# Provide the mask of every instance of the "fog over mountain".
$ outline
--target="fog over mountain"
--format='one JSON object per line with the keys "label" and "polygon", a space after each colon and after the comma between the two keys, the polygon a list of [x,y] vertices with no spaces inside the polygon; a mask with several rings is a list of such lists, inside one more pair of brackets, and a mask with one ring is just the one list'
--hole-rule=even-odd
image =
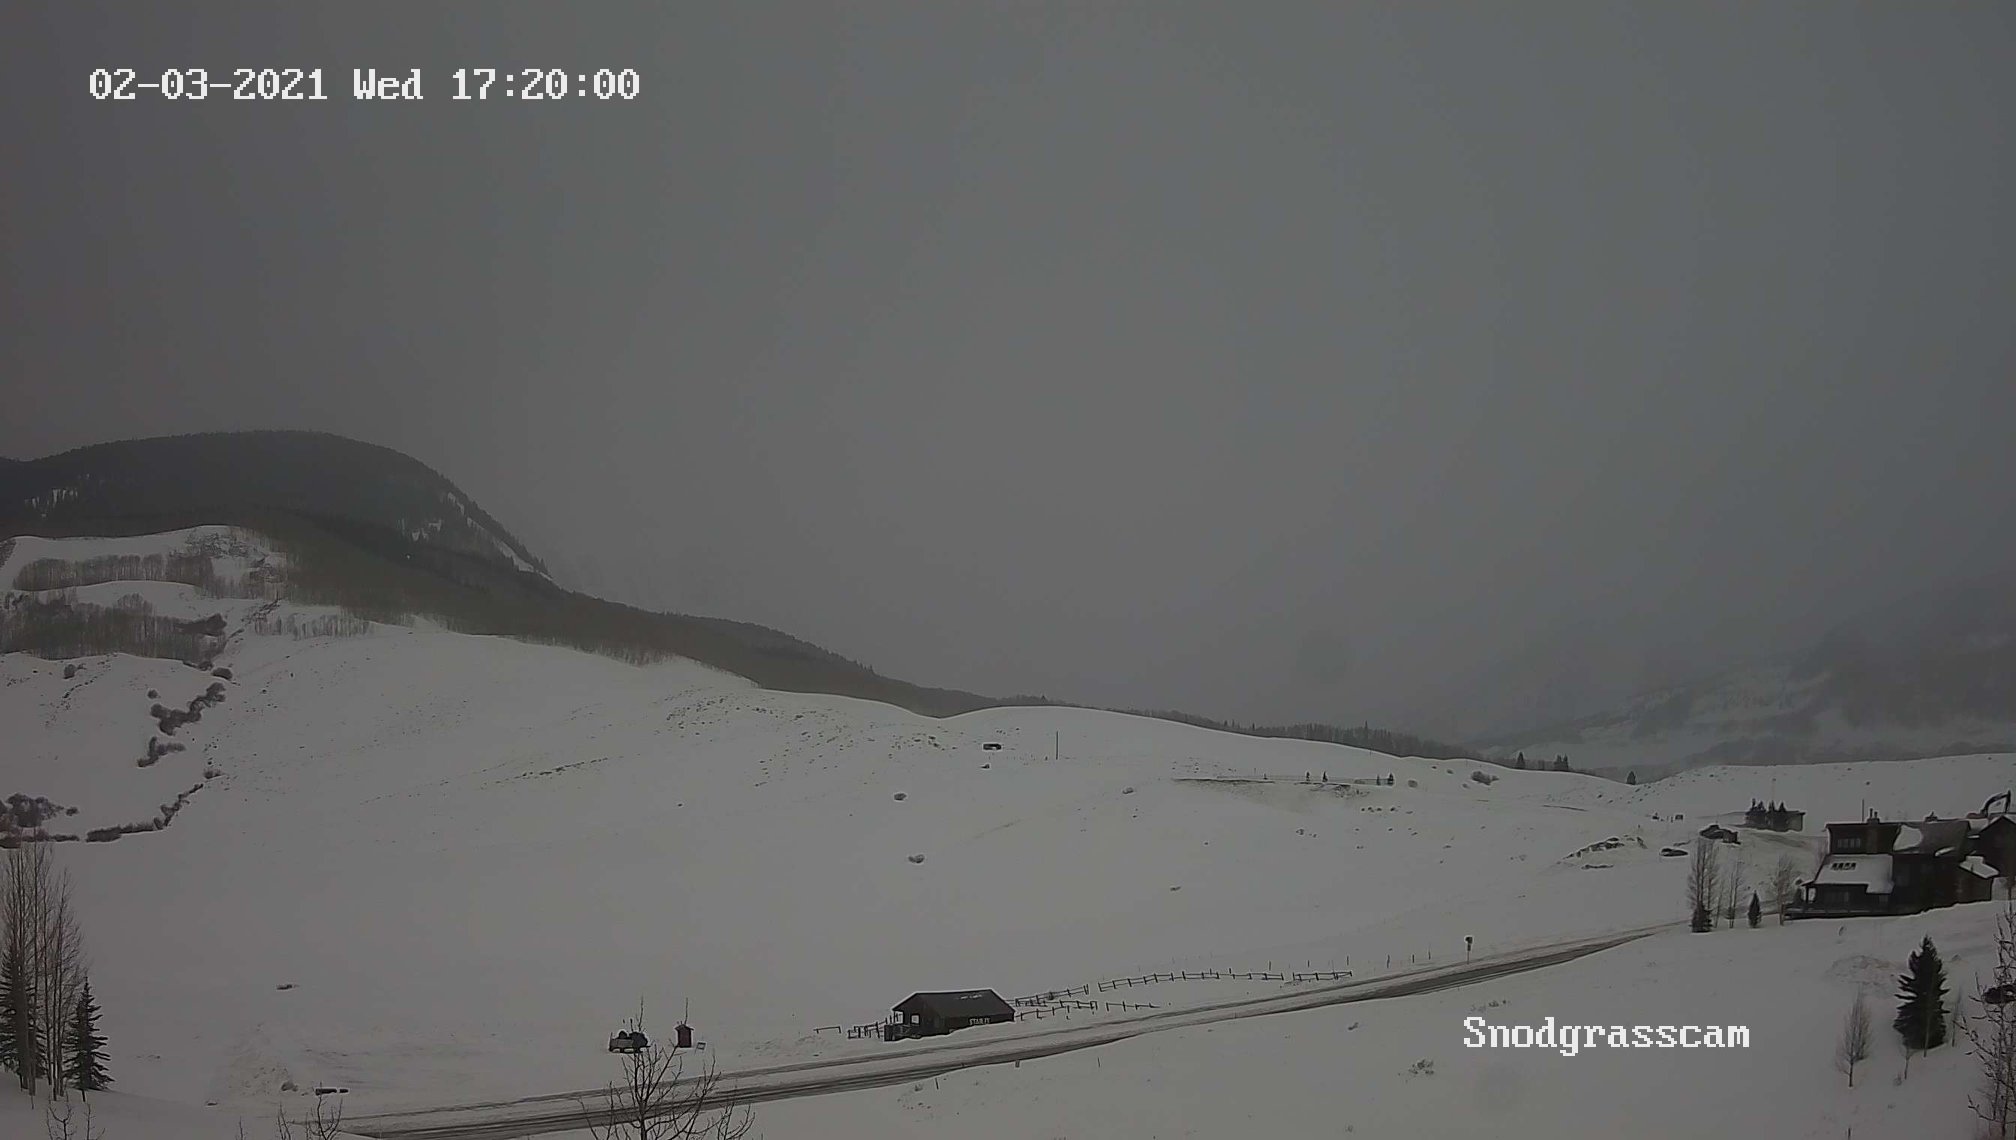
{"label": "fog over mountain", "polygon": [[[566,7],[497,3],[477,22],[447,9],[260,11],[51,6],[9,21],[0,93],[38,111],[0,134],[9,223],[0,264],[0,454],[23,460],[114,439],[258,428],[313,428],[396,449],[452,480],[567,585],[637,604],[763,624],[919,684],[1262,720],[1376,721],[1424,733],[1484,734],[1599,713],[1635,692],[1810,648],[1841,623],[1912,596],[2016,568],[2016,224],[2014,11],[2008,5],[1447,9],[1156,7]],[[314,104],[91,100],[91,70],[318,65],[347,95]],[[635,67],[639,100],[463,103],[448,98],[456,66]],[[425,101],[377,105],[347,98],[350,68],[424,69]]]}

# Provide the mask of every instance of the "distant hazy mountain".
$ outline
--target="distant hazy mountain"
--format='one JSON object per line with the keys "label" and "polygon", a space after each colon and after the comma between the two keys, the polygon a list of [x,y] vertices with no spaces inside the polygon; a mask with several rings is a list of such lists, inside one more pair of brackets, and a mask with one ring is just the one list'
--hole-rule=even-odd
{"label": "distant hazy mountain", "polygon": [[835,694],[878,700],[931,715],[948,715],[996,703],[971,693],[910,685],[777,630],[723,619],[647,612],[563,589],[554,583],[539,559],[447,478],[400,452],[323,433],[278,431],[204,434],[106,443],[30,461],[0,460],[0,541],[24,533],[48,537],[135,535],[213,524],[245,526],[273,538],[289,557],[289,595],[297,600],[340,605],[371,616],[425,614],[461,632],[495,634],[568,645],[641,661],[673,656],[699,661],[774,689]]}
{"label": "distant hazy mountain", "polygon": [[1752,764],[1914,757],[2016,749],[2016,574],[2006,573],[1956,587],[1918,594],[1843,623],[1802,652],[1760,660],[1695,681],[1642,693],[1611,711],[1481,741],[1495,756],[1524,751],[1530,761],[1567,753],[1578,769],[1666,770],[1713,763]]}
{"label": "distant hazy mountain", "polygon": [[0,461],[0,530],[9,533],[75,533],[76,524],[114,517],[170,516],[240,507],[272,508],[391,529],[425,545],[545,576],[544,568],[528,549],[443,476],[401,452],[324,433],[292,430],[188,435],[102,443],[31,461]]}

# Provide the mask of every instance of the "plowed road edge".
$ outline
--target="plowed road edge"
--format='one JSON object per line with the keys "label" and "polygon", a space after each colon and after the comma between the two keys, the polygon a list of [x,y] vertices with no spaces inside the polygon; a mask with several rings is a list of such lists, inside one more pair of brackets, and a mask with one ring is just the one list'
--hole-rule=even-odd
{"label": "plowed road edge", "polygon": [[[1595,937],[1544,945],[1469,962],[1382,978],[1310,987],[1287,995],[1244,999],[1120,1019],[1093,1026],[1049,1030],[1007,1040],[918,1048],[871,1058],[851,1058],[721,1073],[721,1103],[750,1103],[837,1093],[917,1081],[964,1068],[1010,1063],[1100,1046],[1150,1033],[1350,1003],[1424,994],[1557,965],[1682,926],[1676,923],[1637,928]],[[582,1101],[592,1105],[604,1095],[601,1089],[486,1104],[473,1104],[347,1119],[345,1132],[385,1140],[507,1140],[587,1127]]]}

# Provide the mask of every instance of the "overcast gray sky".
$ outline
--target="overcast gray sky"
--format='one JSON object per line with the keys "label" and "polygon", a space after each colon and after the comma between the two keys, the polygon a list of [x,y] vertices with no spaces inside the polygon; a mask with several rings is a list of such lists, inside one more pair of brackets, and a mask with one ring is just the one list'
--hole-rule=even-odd
{"label": "overcast gray sky", "polygon": [[[575,582],[630,601],[768,623],[915,681],[1255,718],[1371,719],[1448,732],[1804,637],[1858,605],[2016,561],[2016,5],[1980,4],[929,4],[37,5],[6,20],[0,141],[0,453],[23,459],[109,438],[255,427],[319,428],[402,449],[450,476]],[[88,73],[114,68],[323,67],[331,100],[317,103],[94,101]],[[455,67],[635,68],[637,101],[452,102]],[[424,69],[424,102],[357,103],[348,91],[351,68]]]}

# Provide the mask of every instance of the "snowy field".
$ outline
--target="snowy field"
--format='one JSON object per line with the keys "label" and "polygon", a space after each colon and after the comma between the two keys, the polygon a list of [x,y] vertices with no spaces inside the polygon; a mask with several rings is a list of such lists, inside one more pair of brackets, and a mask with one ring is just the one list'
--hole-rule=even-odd
{"label": "snowy field", "polygon": [[[1820,824],[1872,805],[1893,816],[1967,812],[2011,782],[2010,756],[1782,769],[1709,769],[1636,789],[1586,776],[1392,757],[1330,745],[1248,738],[1116,714],[1058,708],[996,709],[939,721],[844,697],[774,693],[690,662],[640,668],[563,649],[396,626],[324,638],[248,632],[251,602],[185,597],[195,612],[227,615],[227,699],[175,735],[187,748],[143,769],[152,689],[172,707],[214,681],[183,664],[115,655],[64,663],[0,657],[0,786],[78,809],[49,826],[74,832],[141,819],[200,784],[167,830],[59,847],[75,884],[119,1092],[264,1120],[287,1082],[349,1086],[351,1113],[574,1091],[611,1077],[605,1039],[643,1002],[661,1033],[685,1010],[724,1069],[863,1056],[891,1048],[832,1030],[877,1020],[911,991],[990,986],[1007,997],[1091,985],[1094,1000],[1174,1007],[1284,991],[1293,982],[1173,981],[1099,992],[1099,980],[1202,969],[1352,971],[1360,978],[1478,955],[1681,918],[1685,861],[1659,852],[1767,794],[1809,811],[1807,837],[1746,834],[1739,850],[1754,883],[1786,852],[1810,863]],[[1920,926],[1978,940],[1975,916],[1949,913],[1910,923],[1820,924],[1658,939],[1482,988],[1178,1031],[1039,1062],[952,1075],[925,1089],[875,1091],[764,1106],[764,1132],[776,1137],[941,1131],[1000,1137],[1210,1135],[1275,1120],[1278,1135],[1458,1135],[1498,1122],[1576,1121],[1572,1135],[1681,1134],[1580,1129],[1568,1103],[1602,1089],[1606,1113],[1665,1076],[1745,1088],[1765,1121],[1823,1121],[1828,1087],[1736,1055],[1489,1059],[1458,1046],[1457,1012],[1497,996],[1542,1014],[1741,1022],[1722,1006],[1778,998],[1780,1022],[1753,1011],[1761,1048],[1811,1051],[1820,1070],[1845,997],[1828,964],[1851,952],[1889,961]],[[23,541],[10,560],[148,551],[143,541]],[[1438,1059],[1437,1076],[1404,1075],[1421,1058]],[[1029,1032],[1047,1021],[958,1035]],[[274,617],[325,615],[283,603]]]}

